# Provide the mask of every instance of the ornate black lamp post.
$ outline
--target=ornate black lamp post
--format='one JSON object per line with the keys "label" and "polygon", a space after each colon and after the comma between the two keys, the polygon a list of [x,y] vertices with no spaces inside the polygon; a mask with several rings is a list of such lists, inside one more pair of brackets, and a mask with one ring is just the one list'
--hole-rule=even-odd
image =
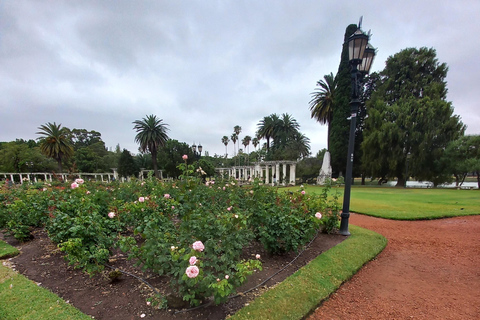
{"label": "ornate black lamp post", "polygon": [[359,23],[359,28],[355,32],[347,41],[349,56],[349,60],[351,67],[352,91],[350,104],[351,110],[350,127],[345,184],[343,207],[341,217],[340,234],[347,236],[351,234],[348,229],[348,223],[350,215],[349,209],[350,203],[350,195],[352,179],[352,171],[354,156],[354,147],[356,123],[356,118],[360,104],[360,86],[364,76],[369,73],[375,54],[375,50],[372,46],[368,44],[369,36],[363,33]]}
{"label": "ornate black lamp post", "polygon": [[192,147],[191,147],[195,157],[197,160],[200,159],[203,148],[201,144],[198,145],[198,153],[197,151],[197,147],[194,142],[194,145],[193,143]]}

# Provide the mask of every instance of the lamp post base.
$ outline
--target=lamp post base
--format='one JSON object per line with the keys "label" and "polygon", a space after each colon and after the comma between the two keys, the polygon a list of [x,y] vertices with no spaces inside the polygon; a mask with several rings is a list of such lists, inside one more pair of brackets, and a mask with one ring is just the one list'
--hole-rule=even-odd
{"label": "lamp post base", "polygon": [[341,221],[339,233],[342,235],[347,236],[351,235],[348,229],[348,223],[350,215],[350,213],[342,213],[341,216]]}

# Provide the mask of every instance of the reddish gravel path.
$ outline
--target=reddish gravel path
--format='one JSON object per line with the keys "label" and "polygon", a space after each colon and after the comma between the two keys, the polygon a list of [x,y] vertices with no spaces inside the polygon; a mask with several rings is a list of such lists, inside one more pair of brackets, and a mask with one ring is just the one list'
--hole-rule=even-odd
{"label": "reddish gravel path", "polygon": [[461,217],[428,221],[395,221],[375,218],[356,214],[351,214],[350,223],[375,231],[385,236],[389,241],[387,247],[376,259],[365,266],[349,281],[342,286],[332,297],[316,310],[309,320],[344,319],[445,319],[480,320],[480,216]]}

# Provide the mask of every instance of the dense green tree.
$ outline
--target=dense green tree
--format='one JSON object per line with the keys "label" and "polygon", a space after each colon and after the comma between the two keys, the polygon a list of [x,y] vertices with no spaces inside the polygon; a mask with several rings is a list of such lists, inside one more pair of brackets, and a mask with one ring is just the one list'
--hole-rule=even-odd
{"label": "dense green tree", "polygon": [[335,91],[335,103],[333,109],[333,114],[329,129],[330,130],[328,147],[331,155],[331,163],[333,175],[336,176],[341,172],[345,173],[348,147],[349,131],[350,104],[351,96],[351,70],[349,62],[348,49],[346,42],[351,35],[357,30],[357,24],[351,24],[346,29],[344,36],[344,43],[341,55],[340,63],[336,77],[337,85]]}
{"label": "dense green tree", "polygon": [[156,178],[160,178],[158,170],[157,157],[157,153],[160,147],[164,146],[168,138],[167,132],[168,132],[167,124],[163,123],[163,119],[159,119],[154,115],[149,115],[141,120],[135,120],[133,123],[135,124],[134,129],[137,133],[135,138],[135,142],[139,143],[141,152],[149,151],[151,155],[154,173]]}
{"label": "dense green tree", "polygon": [[328,126],[327,145],[327,149],[330,141],[330,124],[333,118],[333,111],[335,104],[335,92],[337,84],[335,76],[331,73],[324,76],[324,80],[318,80],[317,85],[316,91],[312,93],[312,98],[310,102],[309,102],[311,114],[311,118],[315,119],[322,124],[326,124]]}
{"label": "dense green tree", "polygon": [[323,163],[323,159],[324,155],[327,150],[325,149],[320,150],[315,157],[306,157],[297,163],[296,170],[296,176],[300,178],[303,183],[316,183],[316,179],[318,176]]}
{"label": "dense green tree", "polygon": [[118,166],[118,174],[122,177],[126,178],[134,176],[138,176],[139,170],[139,169],[132,155],[128,150],[124,149],[123,150],[120,156]]}
{"label": "dense green tree", "polygon": [[469,173],[475,173],[480,187],[480,135],[465,135],[449,143],[443,156],[443,161],[448,170],[449,173],[454,175],[456,182],[457,187],[462,184]]}
{"label": "dense green tree", "polygon": [[49,123],[42,125],[38,128],[40,131],[36,133],[42,136],[38,138],[41,152],[46,156],[54,159],[57,161],[59,172],[62,172],[62,161],[67,159],[73,156],[74,150],[71,142],[68,136],[69,129],[65,128],[62,128],[60,123],[58,126],[55,122],[53,124]]}
{"label": "dense green tree", "polygon": [[101,133],[100,133],[96,131],[89,131],[85,129],[74,129],[72,130],[66,129],[68,138],[72,141],[72,144],[75,150],[77,150],[83,147],[87,147],[93,144],[95,144],[102,141],[101,137]]}
{"label": "dense green tree", "polygon": [[378,87],[367,104],[368,117],[366,121],[363,145],[363,163],[364,167],[370,175],[377,177],[385,176],[391,178],[396,177],[398,181],[397,186],[403,186],[405,179],[405,170],[407,155],[411,154],[409,170],[418,180],[432,181],[435,185],[447,181],[449,175],[441,160],[444,151],[448,144],[463,134],[465,128],[458,116],[453,114],[453,108],[451,103],[446,101],[447,88],[445,80],[448,68],[445,63],[440,64],[437,59],[435,50],[426,48],[408,48],[388,58],[385,69],[381,72]]}
{"label": "dense green tree", "polygon": [[17,139],[16,141],[6,142],[2,142],[0,148],[0,172],[15,172],[19,173],[24,172],[50,172],[56,167],[55,162],[51,159],[47,158],[41,153],[39,148],[33,140],[26,141],[22,139]]}
{"label": "dense green tree", "polygon": [[182,158],[183,154],[188,156],[187,164],[194,164],[195,158],[193,152],[190,146],[186,143],[177,141],[178,140],[170,139],[159,149],[158,157],[166,174],[170,177],[176,178],[182,173],[177,167],[179,164],[185,162]]}

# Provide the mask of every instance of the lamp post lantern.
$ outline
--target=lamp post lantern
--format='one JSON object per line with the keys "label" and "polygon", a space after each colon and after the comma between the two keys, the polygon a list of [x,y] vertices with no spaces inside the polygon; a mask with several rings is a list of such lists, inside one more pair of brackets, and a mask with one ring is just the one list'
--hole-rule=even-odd
{"label": "lamp post lantern", "polygon": [[194,142],[194,144],[191,147],[194,155],[197,160],[200,159],[203,148],[203,147],[200,143],[198,146],[198,153],[197,151],[197,147]]}
{"label": "lamp post lantern", "polygon": [[347,162],[345,183],[343,207],[341,215],[340,234],[347,236],[350,235],[348,225],[350,214],[350,197],[352,178],[352,172],[354,156],[354,146],[357,114],[361,103],[360,98],[360,86],[364,76],[369,73],[375,54],[375,50],[368,42],[369,36],[363,33],[359,25],[358,29],[348,38],[347,43],[349,55],[349,61],[351,68],[351,73],[352,85],[350,107],[351,111],[350,124],[349,140],[347,156]]}

